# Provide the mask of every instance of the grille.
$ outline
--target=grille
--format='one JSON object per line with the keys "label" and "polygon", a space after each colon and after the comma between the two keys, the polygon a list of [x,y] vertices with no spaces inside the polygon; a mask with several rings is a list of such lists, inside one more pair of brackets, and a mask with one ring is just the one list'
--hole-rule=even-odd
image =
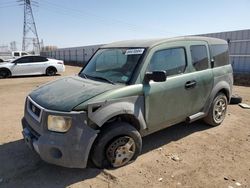
{"label": "grille", "polygon": [[28,98],[27,103],[27,109],[30,115],[39,122],[41,121],[42,109],[43,108],[38,105],[33,101],[32,100],[31,98]]}
{"label": "grille", "polygon": [[40,109],[35,105],[31,102],[29,102],[29,108],[32,112],[32,113],[38,117],[40,117],[41,109]]}

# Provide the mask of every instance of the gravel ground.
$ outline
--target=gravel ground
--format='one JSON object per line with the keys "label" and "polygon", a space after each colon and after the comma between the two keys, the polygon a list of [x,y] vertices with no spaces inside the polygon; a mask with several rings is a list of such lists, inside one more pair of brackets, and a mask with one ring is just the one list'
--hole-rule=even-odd
{"label": "gravel ground", "polygon": [[[143,138],[143,150],[142,154],[134,163],[115,170],[102,170],[91,167],[84,169],[69,169],[48,164],[40,160],[38,156],[29,150],[23,141],[21,133],[21,119],[23,115],[23,111],[25,98],[33,89],[44,83],[62,77],[60,76],[49,77],[43,76],[37,76],[35,77],[22,77],[0,80],[0,162],[0,187],[99,187],[103,188],[108,187],[204,187],[250,187],[250,109],[244,109],[236,105],[230,105],[228,111],[226,119],[220,126],[211,128],[202,122],[197,122],[190,124],[178,124]],[[243,102],[250,104],[250,88],[246,87],[234,86],[234,92],[243,97]],[[74,67],[66,66],[66,71],[62,76],[75,74],[79,72],[80,67]]]}

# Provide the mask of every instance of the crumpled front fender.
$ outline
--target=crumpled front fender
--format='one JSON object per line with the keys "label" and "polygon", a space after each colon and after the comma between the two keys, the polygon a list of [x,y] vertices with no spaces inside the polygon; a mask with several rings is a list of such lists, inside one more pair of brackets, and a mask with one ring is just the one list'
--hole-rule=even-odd
{"label": "crumpled front fender", "polygon": [[144,118],[144,97],[142,96],[130,96],[132,97],[128,97],[101,102],[93,103],[88,104],[88,118],[93,122],[100,127],[106,122],[112,118],[118,115],[129,114],[129,115],[133,115],[139,121],[140,125],[140,130],[146,129],[147,127]]}

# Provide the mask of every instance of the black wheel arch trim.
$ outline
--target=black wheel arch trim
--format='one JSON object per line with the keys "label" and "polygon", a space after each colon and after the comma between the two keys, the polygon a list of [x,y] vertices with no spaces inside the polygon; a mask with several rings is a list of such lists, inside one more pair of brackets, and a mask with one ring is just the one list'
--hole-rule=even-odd
{"label": "black wheel arch trim", "polygon": [[205,114],[208,114],[210,107],[213,101],[217,94],[221,92],[224,93],[227,98],[229,104],[230,98],[231,100],[232,91],[232,87],[228,82],[224,81],[221,81],[216,84],[215,85],[212,90],[208,99],[204,107],[203,112],[205,112]]}

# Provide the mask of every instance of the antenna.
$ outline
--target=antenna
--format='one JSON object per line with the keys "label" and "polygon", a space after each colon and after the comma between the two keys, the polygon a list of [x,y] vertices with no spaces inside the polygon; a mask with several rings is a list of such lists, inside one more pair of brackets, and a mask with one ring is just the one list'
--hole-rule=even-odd
{"label": "antenna", "polygon": [[[24,51],[28,51],[29,49],[29,45],[32,44],[33,44],[33,50],[35,54],[40,54],[40,45],[38,36],[36,26],[33,15],[31,4],[31,0],[18,0],[18,2],[21,2],[24,7],[24,18],[23,31],[23,35],[22,50]],[[32,5],[37,5],[36,2],[32,1]]]}

